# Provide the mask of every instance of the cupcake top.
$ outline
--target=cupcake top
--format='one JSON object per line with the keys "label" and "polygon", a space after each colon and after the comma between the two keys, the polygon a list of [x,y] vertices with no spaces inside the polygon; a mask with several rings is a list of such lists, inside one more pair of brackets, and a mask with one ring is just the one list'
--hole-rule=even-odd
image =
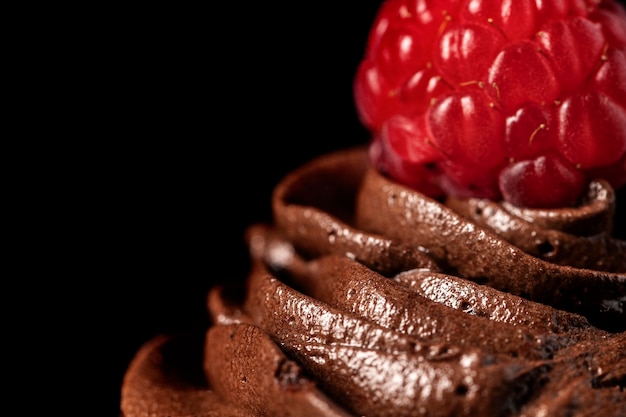
{"label": "cupcake top", "polygon": [[513,2],[386,0],[377,15],[353,86],[360,120],[373,133],[370,145],[324,155],[287,174],[272,194],[273,223],[251,225],[245,235],[252,267],[245,282],[211,288],[206,301],[211,324],[205,333],[189,338],[165,335],[152,339],[138,352],[123,380],[121,409],[124,417],[145,415],[391,417],[424,416],[461,417],[626,415],[626,242],[612,236],[617,193],[624,193],[626,180],[626,12],[616,1],[558,0]]}
{"label": "cupcake top", "polygon": [[[625,242],[610,238],[606,228],[616,200],[608,183],[593,183],[582,206],[566,209],[522,209],[484,199],[453,199],[445,204],[388,179],[371,167],[364,147],[326,155],[292,172],[277,185],[272,200],[274,223],[251,225],[246,234],[253,267],[243,285],[213,288],[206,299],[212,326],[196,338],[160,337],[147,343],[133,361],[124,379],[122,409],[125,415],[262,415],[387,416],[503,416],[560,415],[565,409],[579,415],[626,413],[624,392],[626,271]],[[541,241],[542,254],[535,256],[524,251],[529,233]],[[588,256],[569,256],[570,250],[584,246]]]}

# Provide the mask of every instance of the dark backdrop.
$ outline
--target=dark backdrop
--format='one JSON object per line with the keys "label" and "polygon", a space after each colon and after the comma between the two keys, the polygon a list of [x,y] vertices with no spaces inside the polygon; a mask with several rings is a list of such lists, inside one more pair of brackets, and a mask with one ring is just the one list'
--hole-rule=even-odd
{"label": "dark backdrop", "polygon": [[281,6],[271,2],[233,3],[203,10],[182,8],[135,10],[113,17],[102,61],[101,94],[106,100],[95,140],[96,165],[87,168],[98,173],[90,183],[89,239],[80,252],[90,266],[84,270],[76,315],[85,319],[76,332],[86,336],[75,347],[87,373],[99,383],[92,402],[102,405],[103,415],[116,415],[123,372],[140,345],[158,333],[202,329],[208,324],[204,300],[211,285],[245,278],[249,265],[242,233],[251,223],[271,221],[270,200],[272,189],[285,174],[309,159],[336,149],[365,143],[369,138],[357,119],[352,99],[352,79],[364,49],[366,36],[380,1],[341,1],[332,6],[315,7],[309,2],[294,2]]}
{"label": "dark backdrop", "polygon": [[115,18],[114,50],[107,54],[103,93],[111,99],[98,148],[98,179],[90,186],[95,198],[96,227],[89,232],[99,242],[95,252],[88,255],[92,267],[83,279],[98,283],[95,290],[81,296],[82,314],[90,318],[82,328],[90,335],[86,349],[99,356],[85,359],[85,367],[103,386],[105,416],[116,413],[123,372],[140,345],[158,333],[202,329],[208,324],[204,301],[211,284],[245,279],[248,269],[248,253],[243,241],[244,230],[250,223],[271,221],[270,202],[272,189],[285,174],[311,158],[336,149],[365,143],[369,138],[357,120],[352,97],[352,79],[364,49],[366,37],[379,1],[343,1],[319,8],[308,2],[294,2],[281,6],[273,2],[251,2],[252,6],[235,2],[203,10],[184,10],[180,5],[174,10],[132,10],[132,16]]}

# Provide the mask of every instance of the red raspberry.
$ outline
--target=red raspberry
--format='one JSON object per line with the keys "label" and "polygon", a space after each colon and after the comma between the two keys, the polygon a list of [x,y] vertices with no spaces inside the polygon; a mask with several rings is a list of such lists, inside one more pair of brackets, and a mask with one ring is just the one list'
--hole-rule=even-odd
{"label": "red raspberry", "polygon": [[373,133],[369,156],[377,168],[396,181],[415,188],[433,197],[447,195],[502,199],[522,207],[556,207],[576,204],[589,180],[602,176],[616,189],[626,184],[626,11],[616,0],[438,0],[387,0],[382,4],[368,38],[366,53],[357,71],[354,83],[355,102],[361,122]]}

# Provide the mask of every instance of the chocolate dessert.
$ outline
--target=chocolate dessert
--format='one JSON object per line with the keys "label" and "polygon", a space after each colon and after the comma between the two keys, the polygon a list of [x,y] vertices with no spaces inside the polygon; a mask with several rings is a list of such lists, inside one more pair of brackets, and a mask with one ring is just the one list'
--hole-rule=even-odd
{"label": "chocolate dessert", "polygon": [[[355,86],[355,96],[362,120],[372,133],[371,144],[323,155],[287,174],[277,185],[271,198],[273,222],[252,224],[245,234],[252,266],[249,275],[236,284],[212,287],[206,299],[211,325],[204,334],[159,336],[147,342],[129,365],[122,387],[122,417],[150,416],[626,416],[626,233],[615,222],[626,192],[626,102],[614,90],[623,92],[626,69],[626,12],[612,0],[580,6],[579,2],[531,2],[515,28],[502,11],[483,22],[489,3],[447,2],[429,8],[413,1],[393,0],[382,3]],[[551,42],[536,41],[550,57],[559,24],[574,38],[601,29],[603,44],[598,64],[576,70],[556,87],[548,83],[529,93],[534,101],[529,104],[519,90],[510,98],[497,66],[528,46],[530,33],[542,32]],[[484,76],[470,65],[471,80],[489,80],[493,91],[449,74],[450,63],[436,57],[411,70],[432,71],[430,87],[410,89],[421,82],[397,67],[411,60],[391,47],[406,44],[407,34],[425,25],[443,43],[491,29],[494,23],[507,41],[489,46],[507,53],[482,49],[491,63]],[[459,143],[459,155],[440,127],[455,114],[472,141]],[[489,98],[498,114],[481,124],[470,110]],[[491,132],[495,124],[503,142],[486,148],[479,128]],[[547,61],[557,81],[568,56]],[[513,140],[524,132],[531,132],[527,150],[520,151]],[[594,145],[598,133],[605,134],[608,153]],[[572,118],[582,118],[579,135],[571,138]],[[593,74],[580,94],[578,72]],[[405,84],[395,86],[385,71],[401,74]],[[607,114],[598,124],[595,104]],[[385,34],[392,33],[398,42],[385,44]],[[429,106],[415,104],[417,93]],[[471,155],[473,145],[482,149],[481,155]],[[376,85],[396,92],[373,90]],[[456,106],[473,102],[456,112]]]}
{"label": "chocolate dessert", "polygon": [[[591,183],[584,205],[571,209],[522,211],[481,199],[437,201],[388,180],[370,167],[365,149],[350,149],[322,157],[288,175],[277,187],[272,200],[276,223],[252,225],[246,235],[254,266],[243,287],[214,287],[207,297],[211,323],[204,340],[160,337],[146,344],[133,361],[124,380],[122,407],[124,415],[268,415],[387,416],[611,415],[626,411],[626,311],[626,241],[610,238],[611,217],[615,210],[615,192],[604,182]],[[560,249],[580,245],[588,248],[573,266],[567,265],[569,255]],[[532,255],[523,250],[529,233],[536,237]]]}

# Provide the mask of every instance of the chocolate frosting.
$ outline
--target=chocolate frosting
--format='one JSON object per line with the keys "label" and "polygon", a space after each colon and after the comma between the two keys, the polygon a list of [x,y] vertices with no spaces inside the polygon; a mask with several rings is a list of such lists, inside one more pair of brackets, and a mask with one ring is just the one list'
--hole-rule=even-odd
{"label": "chocolate frosting", "polygon": [[162,336],[148,342],[134,358],[123,380],[121,410],[125,417],[150,415],[223,416],[555,416],[626,415],[626,242],[610,236],[615,212],[615,193],[605,181],[591,182],[586,197],[578,207],[555,210],[522,209],[502,203],[476,199],[437,201],[390,181],[369,167],[365,148],[354,148],[323,156],[287,175],[275,189],[272,201],[274,224],[253,224],[246,233],[252,261],[251,273],[241,286],[211,288],[206,301],[212,325],[200,339]]}

